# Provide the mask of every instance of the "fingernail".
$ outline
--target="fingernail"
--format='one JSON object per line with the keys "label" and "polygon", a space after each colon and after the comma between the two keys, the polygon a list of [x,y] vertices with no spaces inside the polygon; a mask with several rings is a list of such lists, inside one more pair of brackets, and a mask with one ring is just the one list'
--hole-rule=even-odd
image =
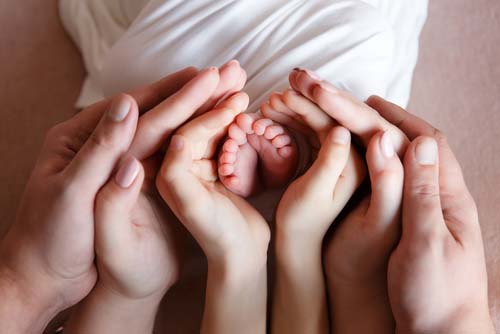
{"label": "fingernail", "polygon": [[302,70],[307,74],[314,80],[318,81],[322,80],[320,76],[316,73],[314,71],[307,69]]}
{"label": "fingernail", "polygon": [[422,138],[416,146],[415,151],[416,159],[420,165],[432,165],[436,164],[437,160],[438,152],[438,147],[436,141],[431,138]]}
{"label": "fingernail", "polygon": [[395,155],[395,151],[391,136],[389,132],[390,131],[385,131],[382,136],[380,140],[381,150],[383,155],[387,158],[391,158]]}
{"label": "fingernail", "polygon": [[218,68],[213,66],[208,69],[211,71],[218,71]]}
{"label": "fingernail", "polygon": [[117,100],[113,101],[113,102],[110,107],[108,114],[110,118],[116,122],[120,122],[124,120],[127,116],[129,113],[131,109],[131,103],[129,99],[130,98],[124,98],[122,97]]}
{"label": "fingernail", "polygon": [[331,93],[335,93],[338,92],[338,89],[330,83],[326,81],[322,81],[320,84],[320,87],[326,91]]}
{"label": "fingernail", "polygon": [[117,184],[121,187],[125,189],[131,186],[139,174],[140,168],[139,162],[133,157],[128,157],[122,164],[119,169],[115,176],[115,180]]}
{"label": "fingernail", "polygon": [[342,127],[337,127],[333,132],[332,137],[332,141],[337,144],[345,145],[349,143],[350,139],[350,132],[346,129]]}
{"label": "fingernail", "polygon": [[177,135],[175,135],[171,138],[170,147],[171,149],[177,151],[181,151],[184,147],[184,140],[181,136]]}
{"label": "fingernail", "polygon": [[228,65],[234,65],[232,64],[236,65],[240,65],[239,61],[235,59],[234,59],[230,61],[229,60]]}

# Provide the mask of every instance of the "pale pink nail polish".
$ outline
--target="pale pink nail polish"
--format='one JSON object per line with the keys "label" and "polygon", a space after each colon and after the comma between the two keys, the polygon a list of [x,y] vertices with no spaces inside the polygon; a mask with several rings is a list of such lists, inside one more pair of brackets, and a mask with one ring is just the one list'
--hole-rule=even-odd
{"label": "pale pink nail polish", "polygon": [[431,138],[422,138],[417,144],[415,148],[415,155],[417,162],[421,165],[435,165],[437,161],[438,151],[438,147],[436,141]]}
{"label": "pale pink nail polish", "polygon": [[345,145],[349,143],[350,139],[350,133],[346,128],[340,127],[338,127],[333,130],[332,139],[333,142],[338,144]]}
{"label": "pale pink nail polish", "polygon": [[115,181],[120,187],[125,189],[130,187],[138,176],[140,169],[140,165],[138,161],[133,157],[128,157],[122,164],[119,169],[115,176]]}
{"label": "pale pink nail polish", "polygon": [[391,133],[390,135],[389,131],[385,131],[381,137],[380,141],[381,149],[382,154],[387,158],[391,158],[394,156],[395,152],[394,146],[392,140]]}
{"label": "pale pink nail polish", "polygon": [[127,116],[129,113],[131,109],[131,103],[129,99],[129,98],[120,97],[111,104],[108,114],[111,119],[116,122],[120,122],[124,120]]}

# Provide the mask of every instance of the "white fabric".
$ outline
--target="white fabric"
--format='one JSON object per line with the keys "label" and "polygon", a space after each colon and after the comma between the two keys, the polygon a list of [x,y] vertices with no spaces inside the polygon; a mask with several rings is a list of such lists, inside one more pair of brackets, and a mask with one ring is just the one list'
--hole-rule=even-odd
{"label": "white fabric", "polygon": [[287,75],[293,67],[306,67],[317,71],[320,75],[362,99],[372,94],[379,94],[403,106],[407,104],[411,86],[411,80],[418,53],[418,38],[427,13],[427,0],[270,0],[264,1],[238,0],[60,0],[60,12],[63,23],[81,50],[88,74],[77,105],[83,107],[107,96],[159,79],[165,74],[190,65],[201,67],[218,66],[233,58],[238,59],[247,71],[249,78],[245,91],[249,93],[252,103],[250,110],[255,110],[271,91],[287,88]]}

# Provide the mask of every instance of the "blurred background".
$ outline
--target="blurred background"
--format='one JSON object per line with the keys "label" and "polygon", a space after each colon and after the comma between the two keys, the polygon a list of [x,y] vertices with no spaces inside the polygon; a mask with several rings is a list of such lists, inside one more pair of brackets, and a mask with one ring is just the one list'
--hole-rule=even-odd
{"label": "blurred background", "polygon": [[[500,326],[500,94],[500,0],[430,0],[429,17],[422,36],[419,62],[417,66],[409,111],[423,117],[445,132],[461,163],[470,189],[478,204],[489,272],[490,304],[494,320]],[[68,118],[76,111],[73,107],[85,74],[79,53],[63,30],[58,17],[56,0],[43,1],[35,0],[14,1],[0,0],[0,20],[2,27],[0,34],[0,237],[14,220],[16,209],[46,132],[52,125]]]}

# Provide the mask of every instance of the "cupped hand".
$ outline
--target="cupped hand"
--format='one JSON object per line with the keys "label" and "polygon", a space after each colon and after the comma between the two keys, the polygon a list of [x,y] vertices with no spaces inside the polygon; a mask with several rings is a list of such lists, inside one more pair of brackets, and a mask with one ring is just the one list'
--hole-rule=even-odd
{"label": "cupped hand", "polygon": [[[94,201],[97,193],[109,178],[117,162],[132,142],[132,147],[146,157],[154,152],[168,136],[168,132],[176,128],[210,100],[219,85],[220,80],[217,68],[199,72],[191,67],[172,75],[154,84],[138,90],[129,96],[122,96],[109,101],[100,102],[84,110],[71,119],[56,126],[49,131],[38,161],[29,181],[20,207],[17,220],[1,244],[2,276],[13,278],[25,297],[18,300],[30,301],[29,306],[37,320],[23,322],[27,326],[34,326],[40,330],[48,320],[60,310],[74,304],[86,296],[95,284],[96,272],[94,265]],[[148,111],[155,117],[141,118],[138,124],[153,124],[160,119],[166,121],[156,126],[157,132],[133,136],[139,112]],[[139,211],[148,212],[154,206],[146,199]],[[175,106],[184,106],[176,117],[167,116]],[[234,75],[241,77],[241,68],[232,69]]]}
{"label": "cupped hand", "polygon": [[405,183],[404,188],[402,237],[390,260],[388,275],[389,293],[398,331],[416,333],[494,333],[488,306],[487,277],[483,246],[477,210],[473,199],[465,183],[460,166],[444,135],[429,124],[399,107],[378,97],[373,97],[368,100],[368,104],[378,111],[382,116],[405,132],[412,141],[404,157]]}
{"label": "cupped hand", "polygon": [[251,254],[261,261],[266,257],[269,229],[263,217],[250,205],[244,200],[226,189],[217,178],[216,161],[216,152],[218,144],[226,133],[227,127],[237,115],[245,110],[248,104],[248,96],[243,93],[237,93],[221,104],[217,108],[195,119],[178,130],[172,140],[157,180],[157,186],[160,193],[169,206],[198,242],[210,261],[218,262],[229,257],[247,256]]}

